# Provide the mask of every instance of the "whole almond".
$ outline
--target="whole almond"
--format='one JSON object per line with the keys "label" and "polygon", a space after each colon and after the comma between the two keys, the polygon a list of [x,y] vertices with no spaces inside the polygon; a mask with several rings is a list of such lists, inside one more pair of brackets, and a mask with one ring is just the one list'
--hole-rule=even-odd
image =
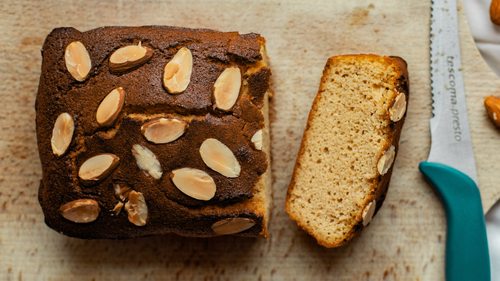
{"label": "whole almond", "polygon": [[110,57],[109,61],[109,65],[110,71],[120,73],[133,69],[137,68],[145,63],[150,60],[153,54],[153,50],[149,48],[142,46],[141,42],[137,45],[131,45],[120,48],[113,53]]}
{"label": "whole almond", "polygon": [[500,0],[492,0],[491,4],[490,5],[490,11],[489,9],[490,17],[491,21],[496,25],[500,25]]}
{"label": "whole almond", "polygon": [[165,66],[164,73],[163,82],[166,89],[172,94],[178,94],[184,92],[189,84],[192,72],[193,64],[192,53],[188,48],[182,47],[176,54],[169,63]]}
{"label": "whole almond", "polygon": [[97,202],[91,199],[78,199],[65,204],[60,207],[59,211],[64,218],[70,221],[77,223],[89,223],[97,219],[99,214],[100,210],[99,206]]}
{"label": "whole almond", "polygon": [[141,126],[141,131],[145,138],[149,141],[158,144],[163,144],[171,142],[177,139],[184,134],[187,127],[187,123],[181,120],[176,119],[158,118],[159,119],[152,120],[146,123]]}
{"label": "whole almond", "polygon": [[216,81],[214,85],[214,97],[217,108],[226,111],[230,110],[233,106],[238,98],[241,86],[241,70],[237,67],[229,67],[224,70],[220,75]]}
{"label": "whole almond", "polygon": [[496,126],[500,128],[500,99],[496,97],[490,96],[489,96],[485,99],[484,104],[485,108],[490,118],[494,123]]}
{"label": "whole almond", "polygon": [[113,124],[121,111],[124,103],[125,96],[125,92],[121,86],[111,91],[101,102],[97,110],[96,115],[96,119],[99,125],[104,126],[104,127],[113,125]]}
{"label": "whole almond", "polygon": [[227,177],[232,178],[238,177],[240,174],[241,168],[239,163],[233,153],[228,147],[218,140],[211,138],[203,142],[200,148],[200,154],[205,164],[213,170]]}
{"label": "whole almond", "polygon": [[66,48],[65,55],[65,59],[66,67],[74,79],[81,82],[85,80],[89,73],[91,68],[91,62],[89,54],[84,45],[80,41],[76,41],[69,44]]}
{"label": "whole almond", "polygon": [[108,177],[117,167],[119,163],[119,159],[116,155],[107,153],[105,154],[101,154],[90,158],[84,162],[81,166],[79,170],[78,175],[84,185],[91,185],[96,184]]}
{"label": "whole almond", "polygon": [[51,142],[52,150],[55,155],[60,156],[64,154],[71,143],[74,131],[74,122],[72,117],[67,113],[63,113],[58,116],[55,123],[52,134]]}
{"label": "whole almond", "polygon": [[227,235],[239,233],[249,229],[255,225],[254,221],[248,218],[229,218],[215,223],[212,225],[212,229],[215,233],[223,235]]}
{"label": "whole almond", "polygon": [[213,198],[215,194],[216,190],[216,186],[214,181],[208,174],[203,171],[197,169],[189,168],[183,168],[172,171],[171,179],[174,184],[180,191],[189,196],[196,199],[201,200],[207,201]]}

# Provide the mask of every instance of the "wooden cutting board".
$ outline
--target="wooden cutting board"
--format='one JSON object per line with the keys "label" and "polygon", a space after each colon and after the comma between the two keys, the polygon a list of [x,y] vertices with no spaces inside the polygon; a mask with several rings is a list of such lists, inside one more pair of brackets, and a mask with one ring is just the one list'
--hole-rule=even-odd
{"label": "wooden cutting board", "polygon": [[[425,181],[416,167],[427,158],[430,145],[429,120],[431,113],[429,35],[430,1],[409,0],[333,1],[176,1],[140,0],[74,1],[70,0],[32,1],[4,0],[0,5],[0,218],[0,280],[234,280],[306,280],[444,280],[445,214],[437,195]],[[149,25],[153,24],[211,28],[224,31],[257,32],[266,38],[273,73],[272,84],[275,94],[271,104],[274,206],[269,239],[252,239],[237,237],[222,237],[207,239],[184,238],[172,235],[117,241],[104,240],[86,241],[65,237],[45,226],[37,195],[41,171],[36,143],[34,105],[40,71],[40,50],[45,37],[55,27],[72,26],[82,31],[106,25]],[[388,196],[381,210],[368,228],[348,245],[337,249],[324,249],[289,219],[284,207],[284,199],[310,107],[317,91],[324,64],[331,55],[369,53],[401,56],[408,62],[411,85],[411,94],[407,118]],[[498,147],[500,135],[488,119],[483,106],[484,97],[499,93],[500,82],[482,60],[470,36],[461,3],[459,13],[464,77],[472,136],[484,209],[488,210],[500,196],[500,155]]]}

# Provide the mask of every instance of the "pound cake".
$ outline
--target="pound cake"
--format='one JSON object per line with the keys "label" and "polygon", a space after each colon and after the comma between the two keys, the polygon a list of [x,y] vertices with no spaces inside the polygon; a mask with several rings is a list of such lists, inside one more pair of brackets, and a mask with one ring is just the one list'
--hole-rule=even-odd
{"label": "pound cake", "polygon": [[208,237],[227,234],[268,237],[271,199],[270,154],[268,107],[271,71],[267,65],[264,38],[257,34],[158,26],[139,27],[104,27],[84,32],[71,28],[56,28],[48,35],[42,49],[43,62],[36,104],[36,122],[38,146],[43,172],[39,190],[39,200],[48,226],[65,235],[86,239],[103,238],[117,239],[171,233],[195,237]]}
{"label": "pound cake", "polygon": [[406,63],[402,58],[371,55],[344,55],[330,58],[325,66],[319,89],[310,112],[286,198],[286,209],[291,218],[306,231],[317,239],[318,243],[326,247],[337,247],[347,242],[368,225],[381,206],[385,198],[393,168],[393,164],[397,153],[400,134],[404,122],[409,92],[409,83]]}

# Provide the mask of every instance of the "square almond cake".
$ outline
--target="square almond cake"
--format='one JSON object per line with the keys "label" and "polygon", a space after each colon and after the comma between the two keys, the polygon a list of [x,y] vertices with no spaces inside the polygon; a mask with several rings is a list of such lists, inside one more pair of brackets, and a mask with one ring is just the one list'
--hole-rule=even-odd
{"label": "square almond cake", "polygon": [[267,237],[271,202],[270,150],[268,110],[271,71],[268,66],[264,39],[261,35],[159,26],[139,27],[104,27],[84,32],[71,28],[56,28],[48,35],[42,49],[42,69],[36,103],[37,140],[43,173],[39,190],[39,199],[48,226],[65,235],[86,239],[103,238],[126,238],[171,233],[187,236],[206,237],[228,234]]}

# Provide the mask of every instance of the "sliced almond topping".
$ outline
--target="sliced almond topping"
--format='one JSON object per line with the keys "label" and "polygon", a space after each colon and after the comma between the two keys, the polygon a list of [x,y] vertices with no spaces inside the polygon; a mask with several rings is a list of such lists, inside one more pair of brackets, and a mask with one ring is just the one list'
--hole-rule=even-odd
{"label": "sliced almond topping", "polygon": [[145,199],[142,193],[134,191],[131,191],[129,197],[129,201],[125,204],[125,208],[128,213],[128,217],[129,221],[137,226],[145,226],[148,215],[148,211]]}
{"label": "sliced almond topping", "polygon": [[254,144],[255,148],[258,150],[262,150],[262,130],[258,130],[254,135],[251,140]]}
{"label": "sliced almond topping", "polygon": [[181,93],[185,91],[190,81],[193,65],[192,52],[188,49],[183,46],[176,54],[169,63],[165,66],[164,73],[163,81],[164,85],[171,94],[177,94]]}
{"label": "sliced almond topping", "polygon": [[213,231],[218,234],[225,235],[234,234],[242,232],[249,229],[255,225],[255,223],[253,220],[246,218],[230,218],[214,223],[212,226]]}
{"label": "sliced almond topping", "polygon": [[177,139],[184,134],[187,127],[187,123],[181,120],[175,119],[160,118],[148,122],[142,125],[141,131],[144,136],[148,141],[158,144],[163,144],[171,142]]}
{"label": "sliced almond topping", "polygon": [[391,145],[391,146],[379,160],[378,163],[377,168],[379,172],[380,176],[386,174],[392,165],[394,161],[395,155],[395,147]]}
{"label": "sliced almond topping", "polygon": [[113,125],[113,124],[121,111],[124,103],[125,96],[125,92],[121,86],[111,91],[101,102],[97,110],[96,115],[96,119],[99,124],[104,127]]}
{"label": "sliced almond topping", "polygon": [[114,186],[115,195],[119,197],[120,196],[120,192],[121,190],[120,185],[116,184]]}
{"label": "sliced almond topping", "polygon": [[67,113],[63,113],[58,116],[54,125],[51,142],[52,150],[55,155],[60,156],[64,154],[71,143],[74,131],[74,122],[72,117]]}
{"label": "sliced almond topping", "polygon": [[124,201],[127,200],[128,196],[130,192],[130,187],[125,187],[120,190],[120,200]]}
{"label": "sliced almond topping", "polygon": [[88,159],[81,166],[78,174],[84,185],[90,185],[95,184],[103,180],[109,176],[117,167],[119,162],[119,159],[115,154],[101,154]]}
{"label": "sliced almond topping", "polygon": [[99,206],[97,202],[91,199],[78,199],[65,204],[60,207],[59,210],[62,216],[66,219],[73,222],[78,223],[89,223],[96,220],[99,214],[100,210]]}
{"label": "sliced almond topping", "polygon": [[206,139],[202,144],[200,148],[200,153],[202,158],[206,165],[215,171],[227,177],[232,178],[238,177],[240,174],[241,168],[238,161],[231,150],[225,145],[221,142],[215,139]]}
{"label": "sliced almond topping", "polygon": [[116,184],[114,186],[115,195],[119,197],[121,201],[125,201],[128,197],[131,190],[131,188],[127,186],[126,186],[122,188],[121,189],[120,185]]}
{"label": "sliced almond topping", "polygon": [[241,73],[239,67],[229,67],[224,70],[220,75],[216,81],[214,85],[214,96],[217,108],[226,111],[230,110],[233,106],[238,98],[241,86]]}
{"label": "sliced almond topping", "polygon": [[189,168],[183,168],[172,171],[172,180],[174,184],[180,191],[189,196],[196,199],[208,201],[214,197],[216,190],[216,186],[214,181],[208,174],[203,171],[197,169]]}
{"label": "sliced almond topping", "polygon": [[120,196],[119,196],[122,201],[125,201],[128,197],[131,190],[131,188],[129,187],[125,187],[120,190]]}
{"label": "sliced almond topping", "polygon": [[362,216],[363,218],[363,226],[367,226],[371,221],[374,215],[376,208],[376,201],[374,200],[368,204],[363,210]]}
{"label": "sliced almond topping", "polygon": [[151,58],[153,54],[153,50],[150,49],[141,45],[141,41],[137,46],[135,45],[126,46],[118,49],[112,54],[109,60],[109,67],[112,72],[118,72],[118,73],[127,71],[127,70],[135,68],[147,62]]}
{"label": "sliced almond topping", "polygon": [[76,41],[71,43],[66,47],[65,56],[65,60],[66,66],[68,70],[74,79],[81,82],[85,80],[89,73],[91,68],[91,62],[89,54],[84,45],[80,41]]}
{"label": "sliced almond topping", "polygon": [[132,149],[132,153],[136,160],[139,167],[144,171],[157,180],[161,178],[162,172],[161,166],[156,156],[152,151],[145,147],[138,144],[134,144]]}
{"label": "sliced almond topping", "polygon": [[406,96],[403,92],[396,97],[393,107],[389,109],[390,117],[393,122],[397,122],[402,119],[406,111],[406,104],[407,106],[406,100]]}
{"label": "sliced almond topping", "polygon": [[119,214],[121,211],[124,205],[122,202],[118,202],[115,206],[112,211],[116,214],[114,215],[119,215]]}

